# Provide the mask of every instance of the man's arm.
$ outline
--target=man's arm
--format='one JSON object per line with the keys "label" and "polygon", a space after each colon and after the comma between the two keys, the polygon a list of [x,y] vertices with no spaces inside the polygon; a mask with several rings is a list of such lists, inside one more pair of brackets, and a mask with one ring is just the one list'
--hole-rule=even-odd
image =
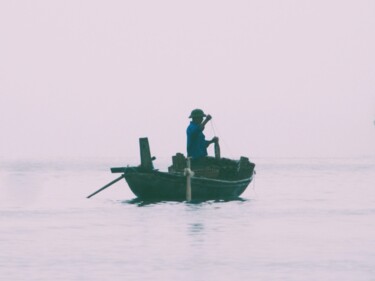
{"label": "man's arm", "polygon": [[205,119],[200,125],[200,126],[202,130],[203,131],[205,127],[205,126],[212,118],[212,116],[211,115],[207,115]]}
{"label": "man's arm", "polygon": [[219,139],[218,137],[213,137],[215,138],[211,138],[213,139],[209,141],[206,141],[206,146],[207,148],[210,144],[214,143],[218,143]]}

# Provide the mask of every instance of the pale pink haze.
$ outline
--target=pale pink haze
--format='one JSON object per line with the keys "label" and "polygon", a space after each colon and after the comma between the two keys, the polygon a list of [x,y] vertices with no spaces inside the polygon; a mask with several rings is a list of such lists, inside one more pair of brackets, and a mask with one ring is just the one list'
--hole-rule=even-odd
{"label": "pale pink haze", "polygon": [[221,138],[222,155],[232,157],[242,155],[253,157],[323,157],[375,156],[375,0],[344,1],[338,0],[320,1],[289,0],[283,1],[143,1],[15,1],[5,0],[0,2],[0,158],[99,157],[138,157],[138,137],[149,136],[153,154],[162,159],[167,159],[178,151],[185,153],[185,130],[189,121],[188,117],[191,110],[198,106],[213,116],[214,127],[207,125],[206,132],[208,139],[215,134]]}

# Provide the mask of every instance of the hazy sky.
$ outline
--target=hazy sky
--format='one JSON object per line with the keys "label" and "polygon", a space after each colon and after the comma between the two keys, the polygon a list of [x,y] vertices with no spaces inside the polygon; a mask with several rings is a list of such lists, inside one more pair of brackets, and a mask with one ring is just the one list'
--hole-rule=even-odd
{"label": "hazy sky", "polygon": [[[188,116],[193,108],[200,107],[213,116],[215,132],[220,137],[223,156],[235,157],[239,155],[262,157],[344,156],[375,155],[375,0],[325,0],[193,1],[136,1],[2,0],[0,4],[0,158],[89,157],[138,157],[138,137],[149,136],[153,155],[167,158],[178,151],[185,153],[185,130],[189,121]],[[209,124],[206,129],[207,138],[215,135]]]}

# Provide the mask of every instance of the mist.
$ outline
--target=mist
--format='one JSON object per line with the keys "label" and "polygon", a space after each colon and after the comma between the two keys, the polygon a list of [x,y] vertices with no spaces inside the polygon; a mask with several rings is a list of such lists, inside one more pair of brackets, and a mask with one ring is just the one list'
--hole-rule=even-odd
{"label": "mist", "polygon": [[192,108],[200,108],[213,116],[213,124],[208,124],[205,130],[206,137],[219,136],[223,157],[236,157],[243,155],[251,157],[361,157],[375,156],[375,1],[344,1],[191,1],[184,3],[177,1],[0,1],[0,129],[0,158],[27,158],[138,157],[138,138],[148,136],[153,156],[166,159],[178,152],[186,153],[186,129]]}

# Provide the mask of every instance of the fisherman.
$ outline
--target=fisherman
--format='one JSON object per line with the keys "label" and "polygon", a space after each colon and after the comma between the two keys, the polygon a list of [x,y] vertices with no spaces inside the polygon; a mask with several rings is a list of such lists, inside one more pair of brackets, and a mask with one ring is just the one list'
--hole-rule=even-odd
{"label": "fisherman", "polygon": [[209,141],[205,140],[205,136],[203,133],[206,124],[212,119],[212,115],[207,115],[200,109],[194,109],[189,116],[192,120],[189,125],[186,131],[187,135],[187,156],[192,158],[193,162],[198,161],[208,155],[207,148],[210,144],[214,143],[218,143],[218,138],[216,137]]}

